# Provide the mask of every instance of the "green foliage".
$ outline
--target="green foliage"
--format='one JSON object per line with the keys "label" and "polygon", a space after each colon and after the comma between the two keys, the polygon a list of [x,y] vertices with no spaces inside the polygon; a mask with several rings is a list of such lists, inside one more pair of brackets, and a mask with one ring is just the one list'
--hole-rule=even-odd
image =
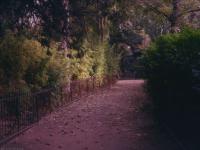
{"label": "green foliage", "polygon": [[49,59],[47,66],[48,84],[48,86],[52,86],[64,84],[68,82],[69,82],[70,79],[72,74],[71,69],[72,71],[70,64],[71,66],[71,60],[64,55],[64,53],[61,53],[57,52],[57,49],[51,49],[52,55]]}
{"label": "green foliage", "polygon": [[70,60],[65,57],[63,53],[58,53],[56,49],[51,49],[52,56],[47,56],[47,48],[42,46],[38,41],[30,39],[20,36],[16,36],[10,33],[9,33],[0,39],[0,85],[5,88],[22,88],[37,89],[42,88],[48,86],[54,86],[60,84],[64,82],[68,82],[71,73],[69,64]]}
{"label": "green foliage", "polygon": [[79,50],[71,49],[70,51],[72,59],[71,57],[70,62],[70,68],[72,75],[72,79],[74,80],[79,79],[83,79],[88,78],[93,75],[92,64],[93,66],[93,52],[91,48],[89,47],[89,43],[86,41],[85,41],[82,46]]}
{"label": "green foliage", "polygon": [[[44,50],[40,43],[37,42],[37,41],[25,39],[24,37],[17,37],[13,35],[9,33],[0,39],[0,78],[1,85],[14,86],[26,85],[26,83],[30,84],[34,82],[39,85],[44,84],[41,82],[45,82],[45,75],[43,71],[45,67],[46,61]],[[40,80],[40,78],[43,78],[43,81]]]}
{"label": "green foliage", "polygon": [[89,76],[94,76],[103,77],[104,75],[108,75],[117,74],[117,73],[119,69],[119,56],[115,55],[112,48],[111,49],[107,43],[102,43],[94,46],[93,44],[92,46],[86,41],[85,41],[81,49],[81,50],[83,54],[81,57],[77,57],[78,53],[76,50],[72,50],[73,56],[73,57],[71,60],[71,64],[73,75],[73,79],[83,79],[91,77]]}
{"label": "green foliage", "polygon": [[120,72],[120,67],[121,55],[116,53],[115,46],[112,46],[112,47],[107,44],[107,48],[105,53],[106,57],[107,71],[106,71],[108,75],[118,74],[119,70]]}
{"label": "green foliage", "polygon": [[165,108],[170,109],[175,108],[175,109],[184,107],[185,105],[192,104],[192,96],[191,98],[192,88],[194,79],[192,71],[193,68],[197,63],[200,59],[200,30],[185,29],[183,32],[175,34],[169,34],[158,38],[144,54],[143,59],[147,81],[148,89],[159,109]]}
{"label": "green foliage", "polygon": [[106,59],[107,61],[106,54],[107,48],[105,44],[106,43],[101,43],[103,44],[98,44],[95,48],[94,64],[94,66],[93,67],[95,76],[100,76],[100,77],[106,74],[107,74],[107,66]]}
{"label": "green foliage", "polygon": [[[47,65],[49,60],[46,54],[46,48],[41,46],[41,45],[38,41],[32,40],[24,39],[23,43],[23,47],[25,51],[25,53],[23,52],[22,54],[26,54],[25,58],[27,59],[26,62],[27,68],[24,70],[23,75],[20,79],[25,81],[31,89],[32,88],[43,87],[47,85],[48,83]],[[19,65],[23,66],[26,64],[22,63]],[[20,51],[23,49],[21,49],[16,50],[15,48],[15,51]],[[19,59],[18,61],[20,61]]]}

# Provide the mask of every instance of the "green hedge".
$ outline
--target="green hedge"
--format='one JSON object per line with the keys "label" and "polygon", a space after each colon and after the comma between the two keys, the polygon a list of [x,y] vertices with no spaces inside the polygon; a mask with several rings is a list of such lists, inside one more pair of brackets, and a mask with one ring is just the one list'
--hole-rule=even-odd
{"label": "green hedge", "polygon": [[167,109],[168,110],[176,110],[189,107],[189,105],[195,105],[195,101],[192,95],[192,89],[195,80],[192,72],[193,68],[197,66],[200,59],[200,30],[186,29],[180,33],[174,34],[170,34],[160,37],[156,41],[152,43],[151,47],[145,51],[142,59],[144,66],[145,70],[145,74],[147,81],[147,88],[155,103],[158,109],[163,110]]}

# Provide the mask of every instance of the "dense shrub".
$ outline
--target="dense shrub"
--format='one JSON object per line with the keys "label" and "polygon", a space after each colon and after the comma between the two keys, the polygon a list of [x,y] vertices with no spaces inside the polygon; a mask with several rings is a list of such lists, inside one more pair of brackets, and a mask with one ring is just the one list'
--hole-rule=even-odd
{"label": "dense shrub", "polygon": [[73,79],[83,79],[88,78],[94,74],[93,72],[93,68],[92,67],[94,63],[94,58],[93,60],[94,54],[93,50],[92,48],[88,42],[89,41],[85,40],[80,49],[81,50],[72,50],[72,54],[73,58],[71,60],[71,67],[73,71]]}
{"label": "dense shrub", "polygon": [[[32,83],[40,85],[45,84],[46,80],[46,76],[44,72],[46,61],[45,53],[44,49],[39,42],[33,40],[29,40],[23,37],[18,36],[18,37],[15,36],[10,33],[9,33],[0,39],[0,82],[1,86],[12,87],[19,87],[17,88],[28,86],[28,84],[32,84]],[[41,77],[42,79],[44,81],[41,81]]]}
{"label": "dense shrub", "polygon": [[192,96],[192,88],[194,85],[194,79],[193,68],[199,63],[197,63],[200,59],[200,30],[196,30],[186,29],[180,33],[174,34],[169,34],[158,38],[144,54],[142,59],[145,67],[145,71],[147,82],[147,86],[148,90],[153,98],[157,108],[164,110],[164,109],[171,110],[177,110],[185,108],[189,108],[189,105],[196,105],[196,101]]}
{"label": "dense shrub", "polygon": [[109,75],[116,74],[119,70],[119,64],[120,56],[114,53],[114,49],[112,47],[111,48],[107,42],[102,42],[90,43],[89,41],[85,40],[80,50],[79,51],[75,50],[71,50],[72,52],[71,67],[73,75],[73,79],[83,79],[91,77],[91,76],[102,77],[105,75]]}
{"label": "dense shrub", "polygon": [[107,42],[101,42],[97,41],[93,43],[88,40],[85,40],[79,50],[74,50],[72,49],[67,52],[71,57],[67,57],[65,51],[58,51],[58,45],[54,41],[49,48],[42,46],[40,42],[34,39],[30,39],[26,37],[12,34],[13,33],[8,33],[0,39],[0,94],[2,89],[5,91],[16,89],[38,90],[42,88],[64,84],[71,80],[88,78],[92,76],[96,76],[101,77],[108,74],[112,75],[117,73],[118,69],[119,59],[117,54],[114,54],[114,50],[111,48]]}
{"label": "dense shrub", "polygon": [[48,86],[54,86],[58,85],[65,84],[70,81],[73,72],[72,71],[73,69],[71,67],[71,61],[70,59],[66,57],[64,53],[60,53],[56,50],[58,49],[52,49],[51,51],[53,56],[49,57],[47,67],[48,82]]}
{"label": "dense shrub", "polygon": [[68,61],[64,55],[59,53],[55,49],[51,50],[52,56],[47,56],[47,48],[42,46],[38,41],[32,39],[28,39],[22,36],[17,36],[9,33],[0,39],[0,83],[1,89],[6,90],[4,91],[15,89],[28,89],[30,90],[43,88],[49,86],[55,85],[61,83],[64,79],[66,82],[69,75],[69,69]]}

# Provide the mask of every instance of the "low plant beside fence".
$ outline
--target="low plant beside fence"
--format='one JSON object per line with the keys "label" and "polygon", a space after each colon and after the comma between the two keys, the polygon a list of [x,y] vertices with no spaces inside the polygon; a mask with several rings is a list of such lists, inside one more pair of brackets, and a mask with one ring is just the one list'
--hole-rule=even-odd
{"label": "low plant beside fence", "polygon": [[16,134],[18,134],[25,129],[29,127],[34,123],[38,122],[41,118],[43,116],[54,110],[59,107],[69,103],[81,97],[89,95],[91,92],[95,92],[98,89],[103,89],[110,86],[116,82],[118,76],[107,76],[103,78],[92,77],[88,79],[82,80],[78,80],[58,86],[53,87],[41,90],[42,91],[34,92],[14,91],[4,95],[0,96],[0,145],[12,137]]}

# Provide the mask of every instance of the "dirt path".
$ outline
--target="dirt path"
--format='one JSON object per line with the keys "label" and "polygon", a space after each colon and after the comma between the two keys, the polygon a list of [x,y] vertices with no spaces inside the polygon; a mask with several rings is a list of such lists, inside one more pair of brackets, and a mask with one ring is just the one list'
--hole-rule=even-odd
{"label": "dirt path", "polygon": [[18,147],[18,150],[179,150],[174,142],[163,132],[157,129],[155,123],[154,123],[150,113],[141,111],[142,104],[145,102],[145,97],[142,86],[143,86],[143,81],[139,80],[136,81],[132,80],[124,80],[119,82],[109,90],[104,92],[100,92],[94,95],[76,102],[69,106],[61,109],[42,119],[37,125],[26,132],[9,143],[6,147]]}

